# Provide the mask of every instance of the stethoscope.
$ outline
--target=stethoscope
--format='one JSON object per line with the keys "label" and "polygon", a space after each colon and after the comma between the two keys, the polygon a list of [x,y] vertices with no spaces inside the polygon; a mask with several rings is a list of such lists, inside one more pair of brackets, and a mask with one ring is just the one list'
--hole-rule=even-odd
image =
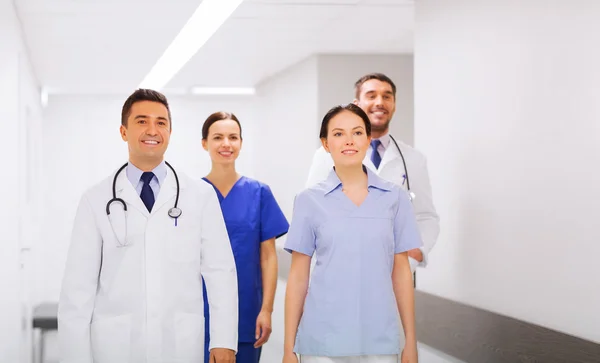
{"label": "stethoscope", "polygon": [[[119,175],[122,171],[129,163],[126,163],[120,167],[116,173],[113,179],[112,188],[112,199],[109,200],[106,206],[106,213],[109,219],[112,228],[114,233],[117,240],[121,246],[125,246],[127,243],[127,205],[125,201],[121,198],[117,198],[116,193],[116,183]],[[115,232],[111,214],[110,211],[111,204],[115,202],[119,203],[122,205],[125,217],[125,240],[123,241],[118,237],[116,232]],[[168,210],[168,216],[174,219],[176,224],[178,218],[182,215],[182,210],[178,207],[178,203],[180,191],[180,187],[178,178],[177,174],[174,169],[169,163],[165,161],[165,163],[172,171],[176,181],[176,197],[175,202],[173,207]]]}
{"label": "stethoscope", "polygon": [[393,141],[401,157],[403,164],[405,172],[404,179],[406,182],[408,195],[412,203],[415,197],[415,194],[411,191],[409,177],[405,159],[401,150],[398,144],[394,138],[390,135],[389,135],[391,140]]}

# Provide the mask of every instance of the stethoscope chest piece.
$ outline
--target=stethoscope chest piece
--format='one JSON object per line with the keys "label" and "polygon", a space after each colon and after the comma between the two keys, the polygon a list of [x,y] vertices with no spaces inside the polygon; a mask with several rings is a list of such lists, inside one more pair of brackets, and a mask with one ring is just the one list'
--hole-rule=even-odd
{"label": "stethoscope chest piece", "polygon": [[178,218],[181,216],[182,212],[183,211],[179,208],[177,207],[173,207],[169,209],[168,214],[171,218]]}

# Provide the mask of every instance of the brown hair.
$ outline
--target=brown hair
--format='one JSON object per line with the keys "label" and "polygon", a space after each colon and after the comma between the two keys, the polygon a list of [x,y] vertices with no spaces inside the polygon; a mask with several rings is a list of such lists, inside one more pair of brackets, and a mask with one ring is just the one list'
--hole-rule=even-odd
{"label": "brown hair", "polygon": [[344,111],[348,111],[358,116],[362,119],[364,123],[367,136],[371,136],[371,123],[369,119],[367,113],[358,106],[352,103],[344,105],[339,105],[332,108],[327,112],[322,121],[320,131],[319,138],[327,138],[328,132],[328,126],[331,119],[340,113]]}
{"label": "brown hair", "polygon": [[171,114],[167,99],[163,94],[157,91],[149,89],[138,89],[130,95],[122,106],[121,123],[123,126],[127,127],[127,121],[131,113],[131,109],[133,105],[138,102],[147,101],[156,102],[160,103],[165,106],[168,112],[169,124],[171,124]]}
{"label": "brown hair", "polygon": [[232,113],[227,112],[223,111],[219,111],[214,113],[207,117],[207,118],[204,122],[202,129],[202,140],[206,140],[208,137],[209,128],[216,122],[224,120],[231,120],[235,121],[238,125],[240,129],[240,139],[242,139],[242,128],[240,123],[236,116]]}
{"label": "brown hair", "polygon": [[370,73],[363,76],[355,82],[354,89],[355,87],[355,98],[359,100],[362,85],[366,82],[370,80],[375,79],[387,83],[391,86],[394,99],[396,96],[396,86],[390,78],[384,74],[380,73]]}

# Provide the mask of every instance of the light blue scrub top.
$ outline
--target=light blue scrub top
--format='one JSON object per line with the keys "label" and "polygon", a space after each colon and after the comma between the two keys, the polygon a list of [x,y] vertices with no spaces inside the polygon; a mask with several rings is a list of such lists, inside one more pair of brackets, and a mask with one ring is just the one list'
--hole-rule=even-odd
{"label": "light blue scrub top", "polygon": [[285,249],[316,257],[316,264],[313,271],[293,351],[302,355],[325,356],[349,356],[399,354],[401,335],[398,310],[392,283],[392,273],[395,254],[421,247],[421,240],[412,206],[405,191],[399,187],[380,178],[369,169],[363,167],[368,176],[368,195],[361,205],[357,206],[343,193],[341,182],[333,168],[326,180],[296,195],[290,229],[285,242]]}
{"label": "light blue scrub top", "polygon": [[[242,176],[236,183],[225,198],[213,184],[218,197],[235,259],[238,279],[239,319],[239,342],[255,343],[256,320],[261,309],[263,300],[262,273],[260,261],[260,243],[273,238],[281,237],[287,233],[289,224],[268,186],[258,181]],[[205,336],[207,343],[209,340],[209,307],[207,297],[206,288],[204,288]],[[204,178],[206,182],[212,185],[208,179]]]}

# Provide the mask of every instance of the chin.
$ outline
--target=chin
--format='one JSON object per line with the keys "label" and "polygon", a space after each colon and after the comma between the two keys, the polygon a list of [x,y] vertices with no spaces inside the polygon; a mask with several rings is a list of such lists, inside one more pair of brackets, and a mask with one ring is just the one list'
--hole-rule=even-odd
{"label": "chin", "polygon": [[351,158],[347,158],[345,159],[343,158],[335,161],[335,164],[342,167],[346,168],[351,167],[360,167],[362,166],[362,162],[363,160],[358,157],[355,157]]}

